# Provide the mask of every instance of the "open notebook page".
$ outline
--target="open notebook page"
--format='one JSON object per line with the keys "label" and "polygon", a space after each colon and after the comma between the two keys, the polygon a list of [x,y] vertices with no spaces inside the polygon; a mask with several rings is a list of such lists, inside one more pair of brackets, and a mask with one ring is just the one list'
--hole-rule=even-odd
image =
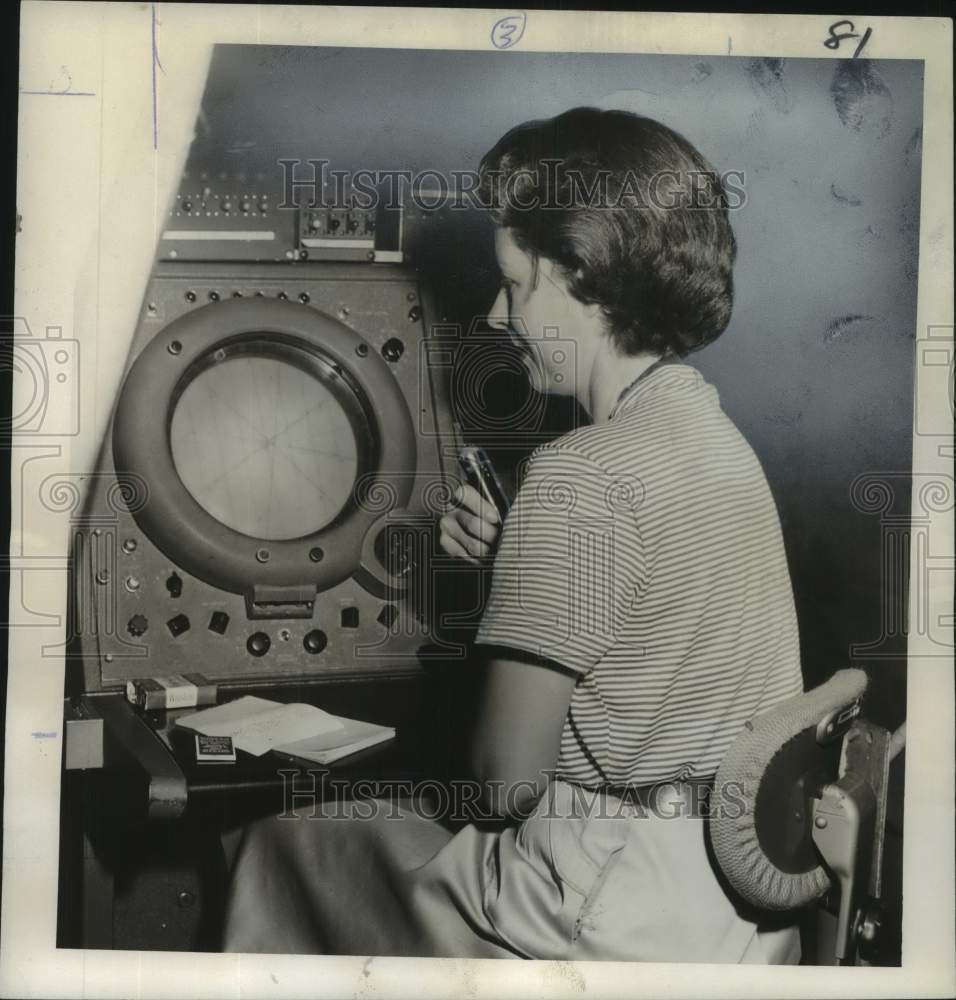
{"label": "open notebook page", "polygon": [[258,757],[277,746],[327,734],[331,734],[342,729],[342,724],[336,717],[313,706],[298,703],[283,704],[249,696],[177,719],[177,725],[205,735],[232,737],[235,747]]}

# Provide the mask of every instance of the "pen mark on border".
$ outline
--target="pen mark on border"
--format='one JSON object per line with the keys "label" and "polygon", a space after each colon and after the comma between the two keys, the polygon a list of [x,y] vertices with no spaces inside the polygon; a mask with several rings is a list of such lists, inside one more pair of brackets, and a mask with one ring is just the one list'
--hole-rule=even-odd
{"label": "pen mark on border", "polygon": [[512,47],[518,43],[523,36],[527,22],[527,14],[523,12],[501,18],[493,25],[490,37],[494,47],[502,50]]}
{"label": "pen mark on border", "polygon": [[[823,41],[823,45],[833,51],[838,50],[842,41],[857,38],[861,39],[853,53],[852,59],[858,58],[872,34],[872,29],[868,27],[861,37],[856,31],[854,23],[850,20],[840,20],[830,25],[828,37]],[[838,28],[846,28],[840,34],[836,33]]]}
{"label": "pen mark on border", "polygon": [[153,134],[153,147],[155,151],[158,147],[158,122],[156,65],[163,69],[159,60],[156,36],[156,3],[151,3],[151,39],[152,61],[151,71],[152,75],[152,112]]}
{"label": "pen mark on border", "polygon": [[22,89],[18,92],[25,95],[56,96],[95,96],[95,92],[69,91],[30,90]]}
{"label": "pen mark on border", "polygon": [[20,89],[18,93],[30,95],[53,96],[95,96],[95,92],[85,92],[72,90],[72,77],[66,65],[61,65],[60,69],[63,75],[65,75],[67,82],[65,87],[59,90],[53,89],[52,82],[49,88],[44,90],[36,89]]}
{"label": "pen mark on border", "polygon": [[58,731],[32,731],[31,736],[35,739],[54,739],[58,736]]}

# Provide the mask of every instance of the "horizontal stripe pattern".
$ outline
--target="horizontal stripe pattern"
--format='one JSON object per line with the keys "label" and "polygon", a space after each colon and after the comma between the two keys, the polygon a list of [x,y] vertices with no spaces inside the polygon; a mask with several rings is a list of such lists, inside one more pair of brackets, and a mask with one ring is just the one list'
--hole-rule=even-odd
{"label": "horizontal stripe pattern", "polygon": [[751,717],[803,690],[793,595],[776,507],[757,456],[721,408],[716,390],[690,365],[674,364],[657,368],[631,390],[609,422],[582,428],[536,450],[501,533],[490,595],[475,641],[520,649],[549,658],[580,674],[562,737],[558,772],[563,778],[591,786],[641,784],[714,774],[729,745]]}

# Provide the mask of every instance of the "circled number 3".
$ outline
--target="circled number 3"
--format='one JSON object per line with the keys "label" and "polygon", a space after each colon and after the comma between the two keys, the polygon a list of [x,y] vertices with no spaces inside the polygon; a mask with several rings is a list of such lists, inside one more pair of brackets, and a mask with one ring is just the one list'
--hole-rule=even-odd
{"label": "circled number 3", "polygon": [[512,47],[518,43],[524,34],[528,15],[521,13],[507,16],[498,20],[494,25],[491,32],[491,41],[495,48],[504,49]]}

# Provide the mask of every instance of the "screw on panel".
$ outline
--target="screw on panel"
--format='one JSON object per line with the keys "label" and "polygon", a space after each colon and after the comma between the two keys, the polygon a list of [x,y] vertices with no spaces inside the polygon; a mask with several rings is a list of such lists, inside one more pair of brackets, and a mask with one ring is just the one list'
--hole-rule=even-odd
{"label": "screw on panel", "polygon": [[268,561],[270,557],[270,551],[265,548],[261,548],[257,550],[255,555],[257,560],[261,563],[264,563]]}
{"label": "screw on panel", "polygon": [[109,579],[109,574],[108,570],[104,569],[97,572],[96,579],[97,583],[102,585],[108,583]]}
{"label": "screw on panel", "polygon": [[136,551],[137,547],[137,541],[133,538],[128,538],[123,541],[122,546],[124,552],[129,553]]}
{"label": "screw on panel", "polygon": [[182,344],[178,340],[174,340],[168,345],[168,349],[169,353],[175,356],[180,354],[182,350]]}

